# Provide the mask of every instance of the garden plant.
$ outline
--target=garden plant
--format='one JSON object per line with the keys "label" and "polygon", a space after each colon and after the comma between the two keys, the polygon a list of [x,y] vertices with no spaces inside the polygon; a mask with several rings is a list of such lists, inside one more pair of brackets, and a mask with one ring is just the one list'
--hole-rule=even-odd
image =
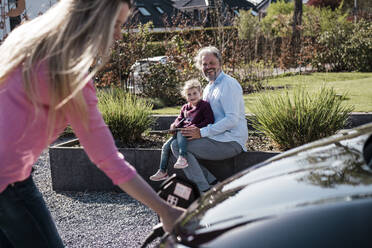
{"label": "garden plant", "polygon": [[284,150],[290,149],[315,140],[329,136],[344,128],[350,113],[354,107],[343,104],[343,99],[347,95],[341,96],[336,93],[333,88],[322,87],[317,91],[313,93],[309,93],[305,87],[298,87],[291,96],[287,90],[282,94],[275,97],[271,95],[264,94],[258,99],[259,103],[253,108],[253,112],[257,118],[253,120],[253,126],[270,138]]}
{"label": "garden plant", "polygon": [[97,95],[99,99],[99,108],[103,116],[104,121],[109,127],[114,137],[114,139],[123,143],[128,144],[133,143],[141,139],[142,133],[149,129],[154,122],[154,119],[151,114],[152,105],[146,101],[135,96],[129,93],[124,92],[121,88],[110,88],[112,89],[98,91]]}

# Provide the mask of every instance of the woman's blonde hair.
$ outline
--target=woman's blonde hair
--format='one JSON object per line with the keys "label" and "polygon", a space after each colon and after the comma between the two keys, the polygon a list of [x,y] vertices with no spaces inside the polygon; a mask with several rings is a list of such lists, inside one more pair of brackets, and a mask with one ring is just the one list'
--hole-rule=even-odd
{"label": "woman's blonde hair", "polygon": [[195,88],[200,92],[202,91],[200,82],[196,79],[192,79],[190,80],[189,80],[185,82],[181,92],[182,96],[184,96],[186,99],[187,93],[187,91],[190,89]]}
{"label": "woman's blonde hair", "polygon": [[56,116],[58,110],[66,111],[72,109],[81,114],[86,128],[88,125],[87,120],[86,105],[81,90],[104,63],[91,69],[93,64],[99,56],[105,63],[110,47],[113,41],[114,26],[122,5],[126,3],[131,7],[131,1],[119,0],[61,0],[42,15],[21,25],[11,32],[0,48],[0,86],[5,83],[6,79],[15,68],[22,64],[22,74],[25,91],[36,108],[38,96],[35,85],[37,67],[43,62],[47,62],[49,91],[50,99],[48,120],[51,128],[49,131],[53,129]]}

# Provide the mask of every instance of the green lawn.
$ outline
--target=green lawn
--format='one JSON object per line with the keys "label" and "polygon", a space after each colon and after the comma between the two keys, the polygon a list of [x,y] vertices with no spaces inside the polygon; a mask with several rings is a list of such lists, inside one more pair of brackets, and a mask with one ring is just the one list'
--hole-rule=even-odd
{"label": "green lawn", "polygon": [[[372,73],[314,73],[307,75],[301,75],[281,77],[268,80],[268,86],[290,86],[289,90],[293,91],[294,86],[301,85],[309,89],[309,92],[314,91],[324,85],[334,88],[338,94],[342,94],[347,93],[347,98],[344,103],[354,105],[354,112],[372,112]],[[246,113],[250,113],[250,106],[257,103],[257,98],[262,94],[272,94],[274,95],[283,93],[283,90],[271,91],[266,91],[257,93],[244,95],[246,109]],[[155,114],[179,114],[180,105],[175,107],[169,107],[152,111]]]}

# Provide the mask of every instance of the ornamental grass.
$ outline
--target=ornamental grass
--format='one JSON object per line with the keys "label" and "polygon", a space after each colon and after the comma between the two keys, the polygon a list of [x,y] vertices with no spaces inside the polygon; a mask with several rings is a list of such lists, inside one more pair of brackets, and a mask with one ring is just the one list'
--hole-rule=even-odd
{"label": "ornamental grass", "polygon": [[128,143],[132,143],[141,139],[142,133],[149,129],[154,122],[151,111],[152,109],[152,105],[146,101],[135,96],[129,93],[125,93],[121,88],[112,88],[108,89],[99,90],[97,94],[99,100],[98,106],[103,116],[104,121],[109,127],[114,137],[114,139],[125,144]]}
{"label": "ornamental grass", "polygon": [[302,86],[295,89],[293,95],[290,95],[288,89],[282,94],[275,96],[267,94],[263,94],[258,100],[258,104],[251,108],[257,119],[253,121],[253,127],[262,132],[280,146],[281,149],[286,150],[296,147],[315,140],[329,136],[341,129],[345,127],[350,113],[354,107],[342,103],[346,96],[335,93],[334,89],[323,86],[318,91],[311,93],[304,87]]}

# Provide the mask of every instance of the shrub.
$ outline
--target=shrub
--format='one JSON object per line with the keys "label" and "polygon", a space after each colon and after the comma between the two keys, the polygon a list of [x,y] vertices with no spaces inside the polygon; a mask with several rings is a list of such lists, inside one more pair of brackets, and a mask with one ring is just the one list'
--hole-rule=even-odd
{"label": "shrub", "polygon": [[68,125],[60,136],[60,138],[70,138],[75,137],[74,131],[72,129],[70,125]]}
{"label": "shrub", "polygon": [[293,2],[288,2],[281,0],[270,4],[267,10],[267,14],[262,20],[261,25],[263,29],[267,33],[272,33],[274,36],[285,37],[291,34],[291,27],[290,22],[291,24],[294,8]]}
{"label": "shrub", "polygon": [[259,32],[261,31],[260,23],[258,18],[252,15],[250,11],[241,10],[239,13],[240,13],[240,15],[237,19],[236,24],[238,30],[238,34],[240,39],[254,40]]}
{"label": "shrub", "polygon": [[341,5],[341,0],[311,0],[307,2],[307,5],[319,7],[328,7],[334,10]]}
{"label": "shrub", "polygon": [[126,144],[135,142],[141,139],[141,134],[145,131],[150,128],[154,121],[153,117],[151,115],[152,105],[141,99],[129,93],[125,93],[121,88],[111,88],[109,89],[101,90],[97,92],[99,102],[98,106],[103,116],[104,120],[109,127],[115,139]]}
{"label": "shrub", "polygon": [[335,26],[332,30],[322,33],[318,39],[321,49],[319,49],[314,59],[315,64],[323,66],[326,64],[330,64],[331,70],[336,71],[372,71],[372,22],[361,20],[356,23],[349,23],[349,25],[341,26]]}
{"label": "shrub", "polygon": [[264,61],[252,61],[248,63],[241,65],[239,70],[235,71],[236,72],[231,73],[234,78],[236,78],[241,85],[244,93],[250,93],[262,90],[264,88],[265,80],[268,80],[268,78],[272,77],[273,73],[274,65],[269,61],[265,63]]}
{"label": "shrub", "polygon": [[162,56],[166,53],[166,48],[164,44],[164,42],[148,42],[147,44],[148,50],[152,52],[151,53],[149,52],[148,55],[149,57]]}
{"label": "shrub", "polygon": [[143,96],[151,98],[158,98],[168,106],[177,105],[183,101],[180,91],[180,86],[183,81],[180,76],[180,73],[172,62],[162,64],[164,63],[159,63],[153,64],[149,66],[148,72],[141,75],[141,80],[140,80]]}
{"label": "shrub", "polygon": [[265,94],[258,99],[259,103],[252,111],[256,116],[256,120],[253,121],[253,125],[257,130],[261,131],[269,137],[283,149],[286,150],[333,134],[338,130],[342,129],[345,125],[349,114],[353,108],[349,106],[345,106],[341,103],[343,98],[336,94],[333,88],[327,88],[323,86],[322,88],[313,94],[309,94],[303,86],[294,90],[294,96],[290,97],[288,90],[284,94],[274,97],[270,94]]}
{"label": "shrub", "polygon": [[354,24],[353,31],[349,39],[345,45],[345,62],[348,68],[352,70],[366,72],[372,72],[372,23],[363,19],[358,22]]}

